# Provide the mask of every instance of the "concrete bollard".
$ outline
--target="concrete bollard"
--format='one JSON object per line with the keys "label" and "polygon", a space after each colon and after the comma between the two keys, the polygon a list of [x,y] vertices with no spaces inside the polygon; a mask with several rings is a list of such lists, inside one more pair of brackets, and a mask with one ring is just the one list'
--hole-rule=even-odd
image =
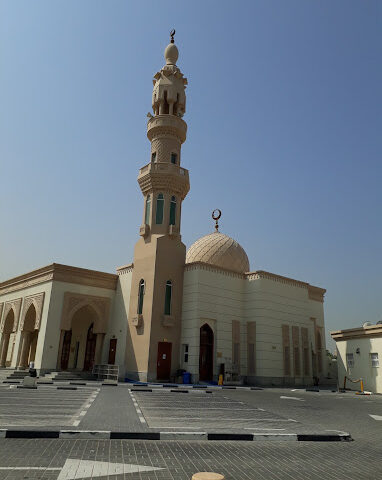
{"label": "concrete bollard", "polygon": [[26,387],[34,388],[36,386],[36,382],[37,378],[35,377],[26,376],[23,380],[23,386]]}
{"label": "concrete bollard", "polygon": [[199,473],[195,473],[192,477],[192,480],[225,480],[225,477],[222,475],[217,473],[211,472],[197,472]]}

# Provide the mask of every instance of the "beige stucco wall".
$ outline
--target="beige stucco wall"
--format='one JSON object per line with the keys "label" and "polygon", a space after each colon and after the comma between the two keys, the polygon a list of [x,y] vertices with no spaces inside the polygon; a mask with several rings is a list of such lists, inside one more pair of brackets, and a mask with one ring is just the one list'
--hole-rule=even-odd
{"label": "beige stucco wall", "polygon": [[[20,319],[23,311],[25,298],[37,294],[44,293],[44,299],[40,326],[36,350],[35,361],[35,368],[40,369],[41,367],[44,345],[45,332],[46,332],[49,307],[51,297],[52,285],[52,281],[47,281],[47,282],[17,290],[6,294],[0,295],[0,303],[4,303],[22,298],[21,306],[18,318],[18,326],[16,334],[11,336],[10,342],[15,340],[12,357],[7,359],[11,361],[10,368],[16,368],[20,346],[21,333],[20,328]],[[11,348],[7,351],[11,354]],[[4,308],[2,314],[4,317]]]}
{"label": "beige stucco wall", "polygon": [[[192,373],[194,379],[198,380],[199,368],[200,327],[207,322],[213,330],[215,339],[214,350],[214,376],[218,375],[220,363],[229,364],[232,360],[232,320],[240,320],[240,373],[242,377],[247,377],[247,322],[256,322],[256,375],[248,379],[253,383],[278,384],[312,384],[312,368],[311,349],[309,353],[310,373],[308,377],[303,376],[301,326],[308,329],[309,344],[315,351],[315,326],[321,328],[322,346],[323,372],[320,379],[322,383],[327,373],[327,363],[325,351],[325,336],[323,303],[309,298],[308,287],[300,282],[290,282],[273,279],[259,278],[255,275],[242,276],[220,270],[213,267],[200,267],[187,265],[184,276],[181,344],[189,344],[189,357],[187,365],[181,352],[181,367]],[[291,342],[291,377],[284,378],[282,335],[282,325],[288,325]],[[300,350],[301,376],[295,377],[293,370],[292,326],[299,326],[300,338]]]}
{"label": "beige stucco wall", "polygon": [[[344,383],[344,377],[345,375],[354,380],[362,378],[364,382],[364,389],[376,393],[382,393],[382,336],[378,337],[364,338],[358,338],[340,341],[336,342],[337,350],[338,376],[338,383],[341,388]],[[380,367],[372,367],[371,362],[370,353],[378,353]],[[347,369],[346,353],[352,353],[354,360],[354,368]],[[355,390],[360,390],[360,384],[347,381],[346,387]],[[356,353],[357,348],[359,348],[359,354]]]}
{"label": "beige stucco wall", "polygon": [[132,273],[132,267],[118,269],[118,274],[119,275],[117,287],[114,299],[109,327],[105,338],[104,347],[102,355],[102,362],[106,364],[108,360],[110,339],[115,338],[117,339],[117,343],[115,365],[119,365],[119,375],[120,379],[124,379],[125,375],[126,340],[128,328],[128,316],[130,297]]}
{"label": "beige stucco wall", "polygon": [[[69,292],[84,295],[96,296],[109,298],[112,303],[115,295],[114,290],[65,282],[53,281],[49,311],[49,321],[45,333],[45,341],[43,347],[42,362],[40,368],[46,370],[56,370],[57,366],[61,327],[61,323],[65,292]],[[108,320],[110,326],[110,316]]]}

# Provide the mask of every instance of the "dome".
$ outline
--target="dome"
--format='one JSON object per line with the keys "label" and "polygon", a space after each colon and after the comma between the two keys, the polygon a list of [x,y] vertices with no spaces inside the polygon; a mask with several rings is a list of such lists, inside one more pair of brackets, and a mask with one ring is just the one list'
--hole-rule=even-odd
{"label": "dome", "polygon": [[175,44],[174,43],[170,43],[166,48],[164,54],[165,59],[167,65],[176,65],[176,61],[178,60],[179,53],[177,48]]}
{"label": "dome", "polygon": [[250,268],[248,258],[244,250],[235,240],[228,236],[219,232],[215,232],[199,238],[188,250],[186,257],[186,263],[201,262],[240,273],[248,272]]}

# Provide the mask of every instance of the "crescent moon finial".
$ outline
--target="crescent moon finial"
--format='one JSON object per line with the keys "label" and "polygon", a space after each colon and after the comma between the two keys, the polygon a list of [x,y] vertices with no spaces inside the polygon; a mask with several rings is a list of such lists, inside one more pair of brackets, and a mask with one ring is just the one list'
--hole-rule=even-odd
{"label": "crescent moon finial", "polygon": [[175,29],[172,29],[170,33],[171,41],[171,43],[174,43],[174,36],[176,32]]}
{"label": "crescent moon finial", "polygon": [[220,218],[222,213],[220,209],[215,209],[212,213],[212,219],[215,220],[215,228],[216,232],[219,232],[219,228],[218,221]]}

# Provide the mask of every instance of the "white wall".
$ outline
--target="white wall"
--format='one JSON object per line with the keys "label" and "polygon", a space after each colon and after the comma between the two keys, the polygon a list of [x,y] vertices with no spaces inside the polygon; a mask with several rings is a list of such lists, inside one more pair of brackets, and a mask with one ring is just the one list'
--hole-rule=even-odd
{"label": "white wall", "polygon": [[218,376],[220,363],[230,363],[232,359],[232,320],[239,320],[242,324],[241,332],[244,324],[243,309],[243,292],[245,280],[236,275],[220,273],[216,270],[197,269],[193,270],[185,270],[184,278],[181,344],[189,344],[189,358],[188,365],[184,363],[181,357],[181,367],[193,374],[193,378],[197,381],[199,373],[199,359],[200,327],[207,322],[214,332],[214,375]]}
{"label": "white wall", "polygon": [[[370,338],[364,338],[352,339],[341,341],[337,341],[338,382],[339,386],[343,387],[345,374],[353,380],[362,378],[364,382],[364,389],[376,393],[382,393],[382,337],[374,337]],[[370,353],[378,353],[380,367],[372,367],[371,362]],[[353,354],[354,362],[354,368],[347,369],[346,353]],[[346,387],[355,390],[360,390],[360,383],[352,383],[347,380]],[[359,354],[355,353],[359,347]]]}
{"label": "white wall", "polygon": [[[256,321],[256,382],[282,384],[284,380],[283,349],[282,342],[282,325],[289,325],[290,345],[291,377],[289,381],[299,384],[308,384],[312,382],[311,350],[309,349],[310,375],[304,378],[301,327],[307,327],[309,346],[315,347],[314,325],[322,328],[322,342],[323,378],[326,374],[327,357],[325,351],[325,336],[323,303],[309,298],[307,286],[285,281],[279,281],[275,279],[249,277],[245,278],[208,267],[189,267],[185,269],[184,282],[181,344],[189,344],[189,360],[187,365],[183,360],[183,350],[181,350],[181,367],[192,373],[194,379],[198,379],[199,367],[199,355],[200,327],[207,322],[214,331],[215,343],[214,375],[218,374],[220,363],[229,364],[232,360],[232,320],[239,320],[241,325],[240,332],[240,357],[241,361],[240,372],[242,376],[247,376],[247,322]],[[301,375],[294,379],[292,326],[299,326],[300,340],[300,369]]]}
{"label": "white wall", "polygon": [[[308,328],[309,344],[315,346],[314,325],[312,318],[316,318],[316,325],[323,328],[322,342],[323,358],[323,366],[325,371],[326,361],[323,304],[319,302],[309,299],[307,288],[302,286],[281,281],[274,279],[261,278],[246,281],[245,314],[246,321],[256,321],[256,377],[283,377],[282,325],[288,324],[291,349],[291,373],[293,378],[292,335],[292,326]],[[301,369],[301,377],[303,377],[302,358],[302,349],[300,349]],[[297,379],[297,383],[303,383],[303,379]],[[247,358],[242,358],[245,365]],[[301,344],[301,329],[300,331],[300,346]],[[311,363],[311,354],[308,359]],[[313,368],[310,364],[310,373]]]}

